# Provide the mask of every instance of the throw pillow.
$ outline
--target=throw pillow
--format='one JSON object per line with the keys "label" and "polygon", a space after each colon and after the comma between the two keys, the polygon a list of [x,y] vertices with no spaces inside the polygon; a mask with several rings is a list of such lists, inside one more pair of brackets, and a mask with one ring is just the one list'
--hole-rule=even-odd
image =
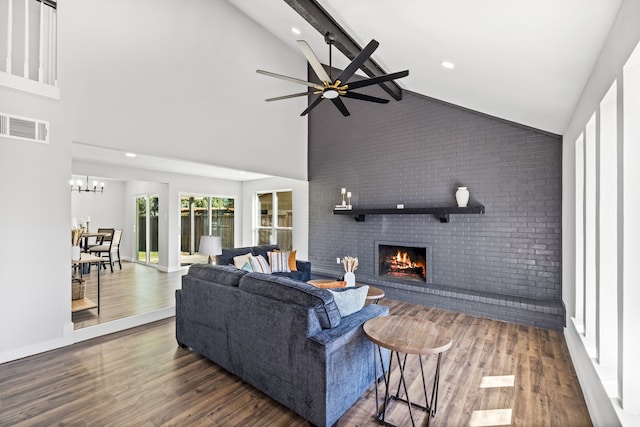
{"label": "throw pillow", "polygon": [[271,270],[269,265],[265,258],[261,255],[259,255],[256,257],[252,256],[250,259],[251,266],[254,272],[258,272],[266,274],[271,274]]}
{"label": "throw pillow", "polygon": [[[293,272],[299,271],[297,270],[296,257],[296,250],[291,250],[293,251],[283,252],[289,254],[288,262],[290,271]],[[280,252],[282,251],[276,249],[274,252]]]}
{"label": "throw pillow", "polygon": [[289,252],[289,261],[288,259],[290,271],[299,271],[297,270],[296,261],[296,251],[294,250]]}
{"label": "throw pillow", "polygon": [[250,264],[250,262],[246,262],[242,267],[241,269],[246,271],[249,272],[253,272],[253,270]]}
{"label": "throw pillow", "polygon": [[267,255],[268,255],[269,263],[272,272],[291,272],[289,265],[289,252],[268,252]]}
{"label": "throw pillow", "polygon": [[349,289],[342,291],[334,291],[328,288],[328,291],[332,293],[336,304],[340,313],[341,317],[345,317],[362,309],[364,305],[369,288],[367,285]]}
{"label": "throw pillow", "polygon": [[233,258],[234,266],[235,264],[236,268],[243,269],[244,265],[249,262],[250,264],[250,259],[252,256],[251,252],[246,254],[237,256]]}

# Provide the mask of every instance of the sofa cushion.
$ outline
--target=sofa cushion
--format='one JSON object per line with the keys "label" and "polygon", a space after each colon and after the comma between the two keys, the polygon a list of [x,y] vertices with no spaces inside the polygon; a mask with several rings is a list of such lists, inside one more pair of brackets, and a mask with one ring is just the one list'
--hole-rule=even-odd
{"label": "sofa cushion", "polygon": [[341,316],[341,317],[345,317],[362,309],[364,305],[369,288],[367,285],[354,288],[344,288],[340,290],[329,290],[332,294]]}
{"label": "sofa cushion", "polygon": [[332,295],[328,291],[285,277],[255,273],[247,273],[240,281],[239,288],[247,292],[267,297],[279,301],[296,304],[304,307],[313,308],[317,316],[321,326],[326,329],[335,327],[339,325],[341,317]]}
{"label": "sofa cushion", "polygon": [[241,278],[249,272],[244,270],[238,269],[233,266],[223,266],[207,264],[194,264],[189,267],[188,275],[204,280],[229,286],[238,286]]}
{"label": "sofa cushion", "polygon": [[272,273],[273,275],[282,277],[286,277],[302,282],[306,282],[306,276],[304,271],[293,271],[289,272],[278,272]]}

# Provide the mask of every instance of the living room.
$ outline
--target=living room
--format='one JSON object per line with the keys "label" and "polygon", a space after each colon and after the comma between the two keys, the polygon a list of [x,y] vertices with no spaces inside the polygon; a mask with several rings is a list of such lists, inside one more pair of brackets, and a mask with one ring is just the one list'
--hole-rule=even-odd
{"label": "living room", "polygon": [[[365,264],[360,271],[374,281],[374,252],[376,241],[434,241],[435,282],[458,280],[471,286],[489,282],[506,284],[491,293],[502,293],[509,285],[533,298],[546,291],[566,306],[566,334],[588,403],[610,415],[619,398],[610,397],[593,365],[590,343],[584,344],[571,318],[576,315],[576,256],[575,143],[613,81],[619,77],[640,36],[629,20],[640,16],[639,6],[631,0],[625,0],[596,64],[588,64],[590,77],[563,130],[552,133],[490,117],[410,92],[403,101],[373,107],[358,105],[344,124],[331,108],[319,108],[307,119],[297,117],[307,105],[305,97],[285,103],[264,103],[264,98],[291,92],[290,84],[255,75],[255,69],[281,70],[305,80],[308,67],[299,54],[227,2],[194,1],[193,8],[169,4],[113,2],[107,6],[91,1],[61,3],[58,18],[60,99],[56,100],[0,86],[0,111],[50,122],[50,144],[33,144],[0,138],[1,192],[14,208],[3,213],[3,235],[9,237],[2,248],[2,293],[0,363],[76,343],[70,312],[68,233],[71,205],[67,182],[72,174],[95,175],[117,179],[161,183],[167,187],[166,230],[177,227],[179,193],[184,191],[221,192],[239,197],[242,215],[239,246],[252,244],[251,204],[255,191],[292,187],[281,185],[230,184],[211,178],[191,178],[187,189],[159,172],[73,160],[74,144],[250,171],[301,183],[302,221],[294,221],[303,237],[294,246],[324,274],[339,274],[334,258],[357,254]],[[485,215],[452,216],[448,224],[418,216],[396,223],[371,215],[361,224],[346,216],[332,216],[330,208],[339,202],[342,186],[352,191],[354,206],[453,204],[456,186],[468,185],[472,202],[486,206]],[[536,274],[535,286],[504,265],[518,259],[517,249],[528,250],[548,264]],[[517,222],[543,223],[544,247],[517,248]],[[424,127],[437,133],[468,125],[458,145],[446,146],[441,138],[421,137],[416,128],[425,117],[432,121]],[[178,268],[176,233],[166,233],[166,269]],[[532,151],[506,150],[507,141],[495,137],[501,132],[513,132]],[[628,308],[620,318],[619,334],[628,333],[638,321]],[[55,249],[37,261],[25,255],[33,252],[35,242]],[[412,147],[414,152],[402,154],[387,148],[384,141]],[[439,157],[430,157],[419,149],[428,143],[436,143]],[[638,384],[640,378],[625,365],[624,377],[628,385]],[[620,357],[628,361],[634,348],[627,337]],[[494,251],[495,260],[487,260],[487,249],[499,243],[506,245]],[[444,269],[444,254],[452,256],[456,268]],[[191,31],[183,31],[175,23],[192,22]],[[442,242],[448,239],[466,242],[452,248]],[[376,228],[386,230],[382,239],[371,236]],[[518,170],[529,170],[530,174],[518,180]],[[502,162],[511,162],[510,170],[500,170]],[[625,300],[634,301],[637,295],[625,293]],[[418,174],[422,163],[428,173]],[[635,236],[629,227],[624,236]],[[405,225],[413,230],[402,235]],[[222,188],[237,185],[233,192]],[[484,278],[473,277],[478,269]],[[471,137],[481,131],[484,138]],[[633,387],[625,395],[634,396]]]}

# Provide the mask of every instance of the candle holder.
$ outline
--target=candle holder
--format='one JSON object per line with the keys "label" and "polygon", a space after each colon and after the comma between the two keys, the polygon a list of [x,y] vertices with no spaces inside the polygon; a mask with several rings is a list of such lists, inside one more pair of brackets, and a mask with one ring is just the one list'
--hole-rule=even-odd
{"label": "candle holder", "polygon": [[350,209],[352,208],[351,204],[351,200],[352,194],[351,192],[347,192],[346,196],[347,198],[347,205],[348,209]]}

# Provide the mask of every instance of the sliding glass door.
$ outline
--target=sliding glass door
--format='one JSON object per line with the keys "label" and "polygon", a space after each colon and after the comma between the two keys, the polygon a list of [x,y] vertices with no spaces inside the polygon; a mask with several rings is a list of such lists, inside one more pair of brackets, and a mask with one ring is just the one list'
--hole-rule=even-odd
{"label": "sliding glass door", "polygon": [[234,242],[235,202],[234,198],[217,197],[209,195],[182,195],[181,200],[181,239],[180,243],[181,265],[187,265],[195,263],[206,263],[209,256],[198,254],[200,238],[203,235],[221,236],[222,248],[234,248]]}
{"label": "sliding glass door", "polygon": [[136,239],[135,237],[136,245],[135,252],[137,261],[142,263],[151,264],[159,264],[158,235],[158,195],[144,195],[136,197]]}

